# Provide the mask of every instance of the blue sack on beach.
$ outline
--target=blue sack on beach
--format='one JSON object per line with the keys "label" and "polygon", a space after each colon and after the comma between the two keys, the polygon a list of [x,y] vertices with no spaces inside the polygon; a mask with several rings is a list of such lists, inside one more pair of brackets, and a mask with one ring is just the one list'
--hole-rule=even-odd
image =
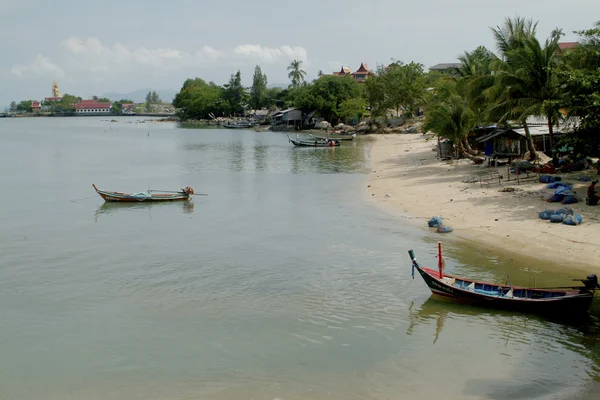
{"label": "blue sack on beach", "polygon": [[576,215],[572,215],[566,216],[563,221],[564,224],[571,225],[578,225],[582,223],[583,219],[581,215],[577,214]]}
{"label": "blue sack on beach", "polygon": [[550,222],[554,223],[563,222],[563,221],[566,217],[566,214],[552,214],[550,218]]}
{"label": "blue sack on beach", "polygon": [[561,208],[552,212],[554,214],[558,214],[573,215],[574,213],[572,209],[570,208]]}
{"label": "blue sack on beach", "polygon": [[576,203],[579,201],[575,195],[571,194],[567,194],[563,199],[561,202],[563,203],[561,204],[571,204]]}
{"label": "blue sack on beach", "polygon": [[428,222],[428,226],[434,228],[436,228],[442,225],[443,225],[443,220],[439,217],[435,216],[437,217],[432,217]]}
{"label": "blue sack on beach", "polygon": [[539,218],[543,219],[544,220],[550,220],[550,219],[554,212],[551,210],[545,210],[539,213]]}
{"label": "blue sack on beach", "polygon": [[547,175],[541,175],[539,179],[540,182],[543,183],[551,183],[555,182],[555,178],[553,176]]}
{"label": "blue sack on beach", "polygon": [[547,185],[546,188],[551,189],[567,188],[567,189],[571,190],[572,188],[572,186],[565,184],[567,183],[561,182],[554,182]]}
{"label": "blue sack on beach", "polygon": [[449,226],[441,225],[437,227],[436,232],[441,233],[448,233],[453,231],[453,228]]}

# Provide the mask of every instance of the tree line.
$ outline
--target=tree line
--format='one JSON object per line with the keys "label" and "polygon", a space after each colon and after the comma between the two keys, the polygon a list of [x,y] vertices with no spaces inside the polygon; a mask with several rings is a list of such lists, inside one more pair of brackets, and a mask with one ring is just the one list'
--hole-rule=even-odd
{"label": "tree line", "polygon": [[600,152],[600,140],[597,134],[600,124],[600,23],[589,29],[574,32],[581,37],[578,46],[569,50],[561,49],[558,43],[564,32],[557,28],[543,43],[536,38],[537,23],[518,17],[506,19],[502,25],[490,28],[497,46],[496,53],[482,46],[459,57],[460,67],[446,72],[424,71],[423,65],[413,62],[394,61],[386,66],[379,66],[362,84],[348,76],[325,75],[321,73],[311,82],[306,82],[306,72],[302,70],[302,61],[294,60],[288,67],[289,86],[285,88],[267,88],[267,76],[256,65],[251,88],[242,87],[240,70],[233,74],[228,83],[221,86],[198,78],[186,80],[173,101],[182,119],[206,119],[218,116],[240,114],[249,109],[296,107],[306,112],[317,111],[329,122],[352,122],[364,117],[412,116],[418,111],[425,111],[424,128],[438,135],[455,141],[463,154],[467,155],[469,148],[467,136],[475,127],[491,124],[524,127],[531,152],[531,158],[535,157],[535,150],[527,122],[528,117],[537,116],[546,118],[552,147],[556,146],[555,128],[558,122],[579,119],[578,127],[573,134],[561,137],[561,144],[572,144],[580,153],[595,154]]}
{"label": "tree line", "polygon": [[302,60],[293,60],[288,67],[288,77],[291,83],[287,88],[267,88],[268,81],[260,66],[256,65],[252,81],[252,86],[248,88],[242,87],[240,70],[233,74],[228,83],[221,86],[198,78],[186,80],[173,103],[177,109],[181,119],[207,119],[216,116],[227,116],[241,114],[248,110],[294,107],[307,111],[317,111],[327,120],[333,122],[355,120],[367,114],[383,116],[389,108],[395,109],[398,114],[416,110],[420,99],[424,99],[426,75],[421,64],[412,63],[405,65],[401,62],[395,62],[386,68],[380,68],[363,84],[348,76],[325,75],[320,72],[318,77],[311,82],[306,82],[306,73],[302,68]]}

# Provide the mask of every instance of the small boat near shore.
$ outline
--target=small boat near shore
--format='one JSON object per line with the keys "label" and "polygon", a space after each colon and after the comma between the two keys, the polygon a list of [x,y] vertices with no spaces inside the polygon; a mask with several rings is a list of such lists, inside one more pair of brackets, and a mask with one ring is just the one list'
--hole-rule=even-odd
{"label": "small boat near shore", "polygon": [[321,136],[310,134],[310,136],[320,140],[332,140],[347,141],[351,141],[356,138],[356,134],[349,135],[333,136]]}
{"label": "small boat near shore", "polygon": [[316,139],[313,141],[296,139],[292,139],[288,136],[288,141],[296,146],[301,147],[336,147],[340,146],[340,142],[336,140],[329,139],[325,140],[321,139]]}
{"label": "small boat near shore", "polygon": [[441,247],[441,243],[438,243],[438,270],[429,269],[421,266],[417,261],[412,249],[408,251],[412,262],[412,275],[414,280],[414,270],[417,270],[433,294],[456,301],[486,307],[555,316],[572,317],[585,315],[593,300],[595,291],[600,289],[597,276],[592,274],[583,279],[573,279],[582,283],[582,286],[570,286],[546,288],[526,287],[518,287],[508,283],[504,285],[478,281],[473,279],[459,277],[443,273],[443,259]]}
{"label": "small boat near shore", "polygon": [[194,195],[194,191],[192,187],[189,186],[179,191],[168,191],[148,190],[144,192],[132,193],[127,193],[111,191],[104,191],[97,188],[95,184],[92,184],[95,190],[105,201],[118,202],[145,202],[170,201],[189,200],[191,195]]}
{"label": "small boat near shore", "polygon": [[230,122],[228,123],[224,123],[220,125],[224,127],[224,128],[233,129],[247,129],[251,128],[255,125],[249,122]]}

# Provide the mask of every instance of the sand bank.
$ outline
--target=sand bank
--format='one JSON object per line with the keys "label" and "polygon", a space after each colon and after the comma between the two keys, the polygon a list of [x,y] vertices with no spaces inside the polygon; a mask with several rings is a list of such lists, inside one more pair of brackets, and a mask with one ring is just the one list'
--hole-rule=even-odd
{"label": "sand bank", "polygon": [[[582,202],[564,206],[583,216],[583,223],[576,227],[540,219],[537,214],[543,210],[564,207],[559,203],[548,203],[543,200],[543,195],[553,192],[535,178],[517,183],[513,174],[508,178],[506,167],[495,168],[503,178],[500,183],[481,186],[479,182],[464,182],[475,173],[495,169],[475,165],[467,160],[441,161],[436,158],[436,140],[421,134],[396,134],[392,135],[373,135],[375,141],[371,151],[372,170],[368,181],[367,194],[389,210],[412,216],[423,229],[427,229],[427,221],[434,216],[439,216],[455,231],[443,234],[430,232],[441,239],[460,238],[483,246],[534,258],[538,260],[562,264],[566,267],[600,274],[600,206],[591,207]],[[575,181],[573,177],[587,174],[595,178],[594,171],[582,173],[562,174],[563,181],[574,184],[573,190],[584,199],[588,183]],[[500,192],[508,186],[519,190],[512,192]]]}

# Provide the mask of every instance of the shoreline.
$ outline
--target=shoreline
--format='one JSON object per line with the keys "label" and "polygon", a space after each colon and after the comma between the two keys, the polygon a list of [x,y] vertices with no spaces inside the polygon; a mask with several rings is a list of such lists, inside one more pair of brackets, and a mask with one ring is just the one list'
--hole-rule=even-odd
{"label": "shoreline", "polygon": [[[441,234],[431,230],[431,235],[436,235],[441,240],[459,240],[468,242],[482,249],[494,249],[511,255],[515,258],[540,262],[539,267],[553,269],[552,265],[579,272],[600,274],[600,207],[587,207],[583,201],[574,204],[548,203],[542,199],[543,195],[553,191],[537,181],[537,175],[518,184],[513,174],[508,182],[506,167],[490,168],[475,165],[469,160],[441,161],[437,159],[435,138],[428,142],[429,135],[417,134],[377,134],[372,136],[374,140],[371,149],[371,170],[367,182],[367,195],[388,211],[407,217],[424,229],[428,229],[427,222],[431,217],[438,216],[455,231]],[[540,219],[538,213],[546,209],[555,209],[569,206],[575,213],[583,216],[583,223],[577,227]],[[465,183],[463,178],[482,170],[490,171],[497,170],[503,177],[500,184],[496,183],[481,187],[479,182]],[[575,182],[574,177],[584,175],[598,178],[594,171],[584,171],[562,175],[564,181],[574,184],[573,189],[581,197],[585,198],[585,191],[590,182]],[[516,188],[515,192],[498,192],[507,187]]]}

